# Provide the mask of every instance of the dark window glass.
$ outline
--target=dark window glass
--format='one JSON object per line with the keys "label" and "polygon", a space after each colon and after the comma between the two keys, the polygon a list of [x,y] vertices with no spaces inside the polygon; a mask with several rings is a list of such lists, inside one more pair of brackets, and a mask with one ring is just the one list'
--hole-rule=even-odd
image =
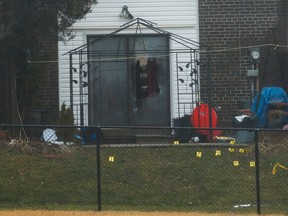
{"label": "dark window glass", "polygon": [[90,67],[89,68],[89,116],[90,124],[111,125],[161,125],[165,126],[170,125],[170,93],[169,88],[170,82],[168,37],[156,35],[144,35],[140,36],[115,36],[102,39],[97,36],[88,38],[89,46],[88,58]]}

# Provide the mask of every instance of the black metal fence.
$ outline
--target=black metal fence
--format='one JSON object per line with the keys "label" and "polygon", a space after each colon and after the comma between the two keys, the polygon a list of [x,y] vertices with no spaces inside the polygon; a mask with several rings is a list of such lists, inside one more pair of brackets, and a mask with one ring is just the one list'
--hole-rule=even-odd
{"label": "black metal fence", "polygon": [[[288,131],[282,130],[270,130],[254,128],[227,128],[207,129],[176,127],[157,128],[147,127],[130,128],[126,127],[112,127],[36,126],[2,125],[0,152],[1,156],[0,179],[0,208],[45,208],[107,210],[176,211],[273,214],[288,214],[288,187],[287,183],[288,171]],[[130,136],[141,133],[141,141],[129,139],[126,133],[127,143],[119,134],[120,130],[129,131]],[[199,131],[206,134],[206,139],[198,135]],[[108,139],[116,130],[118,134],[112,139]]]}

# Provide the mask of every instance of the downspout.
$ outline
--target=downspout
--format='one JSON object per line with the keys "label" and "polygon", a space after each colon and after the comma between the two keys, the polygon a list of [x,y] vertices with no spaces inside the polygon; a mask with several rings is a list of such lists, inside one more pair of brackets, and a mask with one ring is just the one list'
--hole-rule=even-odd
{"label": "downspout", "polygon": [[69,61],[70,77],[70,107],[73,113],[73,80],[72,82],[73,78],[73,67],[72,63],[73,65],[72,58],[72,53],[70,53],[69,56]]}

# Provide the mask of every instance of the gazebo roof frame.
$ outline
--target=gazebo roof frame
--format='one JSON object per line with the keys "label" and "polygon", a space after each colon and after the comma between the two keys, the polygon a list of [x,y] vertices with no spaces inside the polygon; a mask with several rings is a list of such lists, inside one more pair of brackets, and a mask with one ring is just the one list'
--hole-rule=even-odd
{"label": "gazebo roof frame", "polygon": [[180,44],[188,50],[195,50],[193,51],[204,49],[205,47],[198,42],[190,39],[171,32],[169,32],[161,28],[155,27],[156,23],[140,18],[136,18],[124,24],[118,29],[110,33],[92,41],[73,49],[63,54],[64,55],[71,54],[75,54],[83,52],[87,49],[87,47],[106,38],[116,35],[121,32],[131,27],[136,26],[135,35],[139,34],[141,35],[142,33],[141,26],[145,26],[144,27],[153,31],[161,35],[168,35],[171,40],[176,42],[176,43]]}

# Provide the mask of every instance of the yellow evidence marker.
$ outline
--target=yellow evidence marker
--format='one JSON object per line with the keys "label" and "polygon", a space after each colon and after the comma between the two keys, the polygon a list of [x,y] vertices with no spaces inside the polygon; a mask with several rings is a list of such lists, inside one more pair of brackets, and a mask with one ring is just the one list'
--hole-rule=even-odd
{"label": "yellow evidence marker", "polygon": [[216,150],[215,152],[215,156],[221,156],[221,150]]}
{"label": "yellow evidence marker", "polygon": [[235,166],[239,166],[239,161],[233,161],[233,165]]}
{"label": "yellow evidence marker", "polygon": [[202,156],[202,152],[196,152],[196,157],[197,157],[201,158]]}

